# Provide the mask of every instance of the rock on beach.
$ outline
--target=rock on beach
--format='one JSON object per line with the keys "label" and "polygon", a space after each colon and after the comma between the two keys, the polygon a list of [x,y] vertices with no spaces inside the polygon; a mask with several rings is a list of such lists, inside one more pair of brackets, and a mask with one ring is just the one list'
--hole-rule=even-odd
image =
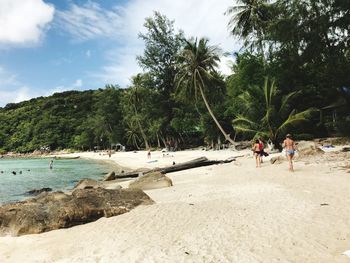
{"label": "rock on beach", "polygon": [[0,236],[10,235],[17,236],[28,234],[35,234],[45,232],[56,229],[66,228],[94,221],[102,217],[109,217],[119,215],[128,212],[135,207],[142,204],[146,205],[154,203],[142,190],[136,189],[129,189],[113,190],[98,188],[96,189],[78,189],[73,191],[71,195],[61,192],[47,193],[43,193],[34,198],[29,199],[25,201],[8,204],[0,207]]}
{"label": "rock on beach", "polygon": [[169,187],[173,185],[171,179],[164,175],[163,173],[159,172],[151,172],[153,173],[148,173],[139,177],[135,180],[129,184],[129,188],[136,189],[148,190],[152,189],[156,189],[160,188]]}

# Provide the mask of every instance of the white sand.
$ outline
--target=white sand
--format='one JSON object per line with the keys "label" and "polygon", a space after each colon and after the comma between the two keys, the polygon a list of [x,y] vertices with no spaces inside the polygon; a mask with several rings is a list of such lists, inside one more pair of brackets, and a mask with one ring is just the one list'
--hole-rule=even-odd
{"label": "white sand", "polygon": [[[58,230],[38,235],[30,235],[19,237],[0,237],[0,262],[239,262],[350,262],[350,258],[341,253],[350,249],[350,174],[338,167],[350,163],[342,157],[337,161],[328,161],[325,156],[318,164],[311,162],[307,165],[302,162],[295,163],[296,173],[288,173],[287,164],[273,165],[266,161],[261,169],[256,169],[253,157],[244,157],[233,163],[199,168],[168,174],[175,186],[146,192],[157,203],[149,206],[140,206],[126,214],[111,218],[102,218],[96,222],[67,229]],[[205,152],[201,151],[186,151],[173,153],[174,157],[162,157],[162,153],[152,153],[152,160],[159,160],[149,164],[146,152],[132,153],[116,153],[111,158],[123,166],[133,168],[162,166],[189,160],[204,155],[210,158],[225,159],[238,153],[230,151]],[[80,156],[109,160],[108,156],[89,153]]]}

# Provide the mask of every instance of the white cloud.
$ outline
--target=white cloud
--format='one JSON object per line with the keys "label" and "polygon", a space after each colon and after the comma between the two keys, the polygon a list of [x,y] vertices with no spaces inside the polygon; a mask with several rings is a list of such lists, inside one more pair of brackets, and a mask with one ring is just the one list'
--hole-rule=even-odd
{"label": "white cloud", "polygon": [[28,100],[31,98],[33,98],[33,94],[30,94],[30,90],[28,87],[24,86],[13,89],[5,90],[1,90],[0,93],[1,91],[0,103],[0,107],[5,106],[8,102],[17,103],[23,101]]}
{"label": "white cloud", "polygon": [[55,93],[58,93],[66,91],[75,90],[80,90],[80,89],[83,85],[83,81],[80,79],[76,79],[74,83],[67,85],[61,85],[47,91],[44,95],[45,96],[49,96]]}
{"label": "white cloud", "polygon": [[89,1],[85,5],[79,6],[75,4],[71,4],[70,9],[65,11],[57,11],[57,24],[63,29],[69,33],[77,40],[81,41],[93,39],[100,37],[106,37],[104,36],[112,37],[115,32],[121,27],[120,23],[122,20],[118,13],[114,11],[111,11],[101,8],[99,4]]}
{"label": "white cloud", "polygon": [[0,44],[5,45],[19,45],[34,44],[38,43],[41,39],[45,30],[50,22],[52,21],[54,14],[54,7],[40,0],[0,0],[0,23],[1,27],[0,34]]}
{"label": "white cloud", "polygon": [[219,45],[226,51],[234,50],[238,48],[238,44],[234,39],[230,37],[227,27],[229,17],[225,16],[224,14],[228,7],[233,4],[233,0],[221,0],[217,1],[207,0],[179,0],[175,1],[171,0],[151,0],[147,1],[141,0],[130,0],[127,5],[122,8],[123,12],[123,25],[127,26],[126,33],[131,37],[137,37],[137,33],[144,30],[143,26],[145,18],[152,16],[154,11],[158,11],[166,16],[170,19],[175,21],[175,28],[184,30],[187,36],[204,37],[209,37],[211,44]]}
{"label": "white cloud", "polygon": [[68,85],[64,85],[58,86],[52,89],[46,90],[37,90],[24,84],[19,81],[17,76],[6,70],[4,67],[0,66],[0,107],[4,106],[8,103],[16,103],[31,99],[32,98],[42,96],[49,96],[55,93],[67,91],[72,90],[81,90],[83,83],[83,79],[77,79],[72,83]]}
{"label": "white cloud", "polygon": [[219,59],[221,60],[218,66],[219,70],[225,75],[227,76],[231,74],[232,74],[232,72],[233,62],[234,62],[232,57],[231,57],[224,56]]}
{"label": "white cloud", "polygon": [[79,88],[82,87],[83,83],[84,82],[80,79],[78,79],[74,82],[73,87]]}
{"label": "white cloud", "polygon": [[31,94],[30,89],[26,86],[22,84],[18,81],[17,76],[7,71],[7,70],[0,66],[0,107],[1,107],[10,102],[20,102],[24,100],[27,100],[33,97],[34,97],[35,94]]}
{"label": "white cloud", "polygon": [[[89,1],[87,4],[80,6],[72,4],[69,10],[65,11],[60,11],[58,17],[58,24],[66,31],[70,33],[75,40],[79,41],[95,39],[101,37],[109,38],[118,43],[116,48],[112,51],[115,55],[111,59],[110,52],[106,55],[108,62],[98,73],[92,73],[93,76],[106,83],[116,83],[124,86],[130,83],[129,80],[131,76],[141,71],[135,60],[136,56],[142,54],[144,46],[141,40],[138,39],[138,33],[145,30],[143,26],[146,17],[152,16],[154,11],[158,11],[166,16],[171,20],[175,20],[175,28],[183,30],[187,37],[193,36],[198,37],[209,37],[211,45],[218,45],[225,51],[233,52],[239,49],[239,42],[230,36],[227,26],[230,17],[223,15],[228,7],[233,4],[233,0],[222,0],[218,1],[208,0],[179,0],[175,1],[171,0],[130,0],[126,4],[117,6],[109,10],[104,9],[96,2]],[[231,71],[227,65],[227,61],[232,59],[225,57],[220,65],[220,70],[225,74],[229,74]]]}
{"label": "white cloud", "polygon": [[91,75],[106,84],[116,84],[120,85],[124,87],[130,84],[130,80],[131,76],[141,71],[138,65],[136,60],[136,56],[140,51],[140,49],[133,47],[121,47],[114,50],[112,50],[106,53],[106,57],[108,58],[109,63],[101,69],[101,71],[97,73],[92,73]]}

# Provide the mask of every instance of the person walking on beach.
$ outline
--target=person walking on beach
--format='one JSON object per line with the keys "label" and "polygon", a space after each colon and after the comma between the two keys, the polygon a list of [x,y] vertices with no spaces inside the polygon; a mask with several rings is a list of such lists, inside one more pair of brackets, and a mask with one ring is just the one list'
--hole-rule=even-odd
{"label": "person walking on beach", "polygon": [[260,163],[263,163],[263,156],[269,156],[269,153],[265,152],[264,148],[265,149],[264,143],[262,139],[259,139],[259,143],[260,157]]}
{"label": "person walking on beach", "polygon": [[287,134],[285,139],[282,145],[285,149],[287,157],[289,164],[289,170],[292,172],[294,172],[293,163],[293,159],[295,152],[296,149],[294,140],[293,140],[291,135],[289,134]]}
{"label": "person walking on beach", "polygon": [[256,140],[252,148],[252,150],[254,154],[256,162],[256,168],[261,167],[261,154],[259,140]]}

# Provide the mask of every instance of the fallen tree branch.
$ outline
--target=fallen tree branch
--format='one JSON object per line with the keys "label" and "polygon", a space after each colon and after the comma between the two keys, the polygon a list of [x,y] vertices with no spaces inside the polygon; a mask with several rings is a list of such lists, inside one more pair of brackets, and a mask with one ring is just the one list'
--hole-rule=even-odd
{"label": "fallen tree branch", "polygon": [[238,157],[231,157],[225,160],[209,160],[205,157],[200,157],[187,162],[176,164],[162,168],[155,168],[148,171],[142,173],[138,171],[134,171],[125,173],[118,174],[114,177],[117,179],[128,178],[135,178],[139,176],[139,174],[145,174],[153,172],[170,173],[189,169],[206,166],[217,164],[225,163],[229,163],[236,160],[235,159]]}

